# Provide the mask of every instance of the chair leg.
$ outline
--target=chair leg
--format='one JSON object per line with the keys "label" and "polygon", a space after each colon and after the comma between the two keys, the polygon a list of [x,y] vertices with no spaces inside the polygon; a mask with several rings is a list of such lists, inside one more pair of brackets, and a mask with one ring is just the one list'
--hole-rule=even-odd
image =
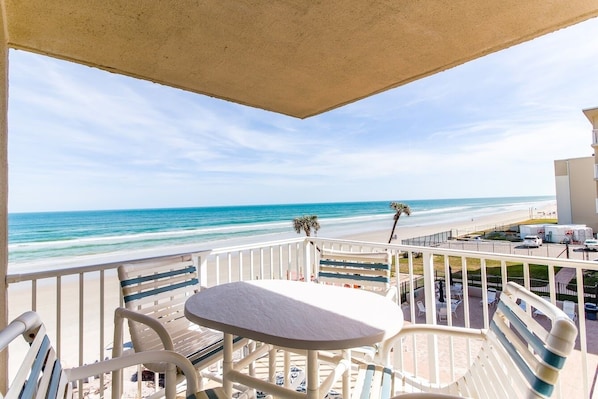
{"label": "chair leg", "polygon": [[[165,387],[165,399],[176,399],[176,366],[173,364],[168,364],[165,373],[165,379],[164,383]],[[141,375],[137,378],[141,379]]]}
{"label": "chair leg", "polygon": [[277,349],[273,347],[269,352],[268,358],[269,364],[268,366],[269,370],[268,381],[272,383],[276,383],[276,363]]}

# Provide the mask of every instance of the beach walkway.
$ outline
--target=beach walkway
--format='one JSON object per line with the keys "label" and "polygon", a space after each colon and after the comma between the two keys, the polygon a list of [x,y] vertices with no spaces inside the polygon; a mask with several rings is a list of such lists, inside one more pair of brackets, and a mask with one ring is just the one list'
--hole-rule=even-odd
{"label": "beach walkway", "polygon": [[557,286],[560,284],[566,285],[575,277],[576,271],[574,268],[563,268],[559,270],[559,271],[555,276],[555,281]]}

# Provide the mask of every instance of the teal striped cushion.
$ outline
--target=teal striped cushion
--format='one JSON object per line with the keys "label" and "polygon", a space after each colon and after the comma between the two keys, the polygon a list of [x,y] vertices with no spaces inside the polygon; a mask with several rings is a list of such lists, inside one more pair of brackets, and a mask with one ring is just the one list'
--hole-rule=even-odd
{"label": "teal striped cushion", "polygon": [[225,394],[224,389],[220,387],[216,387],[218,388],[209,389],[205,390],[195,393],[194,397],[190,395],[190,397],[186,399],[225,399],[227,398]]}

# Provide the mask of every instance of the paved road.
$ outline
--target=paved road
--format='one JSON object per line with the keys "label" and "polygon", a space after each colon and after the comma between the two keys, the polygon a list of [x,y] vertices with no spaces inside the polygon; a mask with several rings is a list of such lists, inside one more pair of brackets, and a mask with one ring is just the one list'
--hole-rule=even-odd
{"label": "paved road", "polygon": [[590,260],[598,260],[598,251],[584,251],[583,245],[575,244],[570,244],[567,252],[567,246],[563,244],[545,243],[541,246],[537,248],[528,248],[524,246],[519,242],[512,243],[512,242],[492,240],[472,240],[468,241],[452,240],[440,245],[446,248],[478,251],[522,255],[559,258],[563,259]]}

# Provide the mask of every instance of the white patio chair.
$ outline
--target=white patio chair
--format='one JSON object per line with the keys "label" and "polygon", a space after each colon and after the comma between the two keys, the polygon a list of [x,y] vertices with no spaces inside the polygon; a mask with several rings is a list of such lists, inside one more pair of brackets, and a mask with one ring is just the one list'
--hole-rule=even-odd
{"label": "white patio chair", "polygon": [[[125,307],[115,309],[115,326],[113,350],[113,357],[121,356],[123,345],[123,320],[127,320],[134,351],[139,352],[164,349],[175,351],[188,358],[199,371],[201,376],[221,382],[220,372],[209,372],[208,367],[215,365],[222,359],[223,343],[223,333],[201,327],[189,321],[184,315],[184,305],[186,300],[200,289],[196,269],[189,255],[172,257],[121,265],[118,270],[122,296]],[[240,337],[234,337],[234,349],[241,349],[248,341]],[[165,372],[162,364],[145,364],[147,368],[155,372]],[[114,388],[113,397],[120,397],[120,384],[113,383]],[[171,383],[177,376],[167,374],[165,379]],[[120,381],[121,377],[115,375],[114,380]]]}
{"label": "white patio chair", "polygon": [[[391,285],[391,276],[392,260],[389,251],[367,252],[360,252],[340,251],[328,249],[321,249],[318,265],[317,279],[319,283],[343,286],[349,289],[362,289],[371,291],[382,295],[398,304],[398,287]],[[378,353],[379,344],[374,345],[351,348],[351,360],[357,363],[372,362]],[[344,385],[348,385],[348,373],[344,377]]]}
{"label": "white patio chair", "polygon": [[451,311],[454,319],[455,318],[457,317],[457,312],[460,306],[463,301],[454,299],[456,300],[451,299]]}
{"label": "white patio chair", "polygon": [[[515,283],[509,282],[501,295],[489,329],[476,329],[437,325],[412,324],[404,327],[394,338],[386,341],[381,349],[381,355],[388,357],[378,359],[384,364],[391,366],[390,356],[392,348],[403,344],[403,340],[409,336],[426,334],[438,337],[443,336],[480,340],[481,348],[466,370],[456,380],[439,383],[433,383],[402,369],[394,369],[395,381],[401,381],[403,386],[395,388],[405,392],[445,393],[467,397],[492,398],[546,398],[550,397],[567,358],[574,346],[577,334],[577,327],[562,310]],[[547,329],[517,305],[517,300],[523,300],[529,305],[542,311],[551,321]],[[404,356],[401,350],[394,350],[394,356]],[[406,360],[397,364],[409,364]]]}
{"label": "white patio chair", "polygon": [[398,303],[398,290],[396,286],[391,285],[391,271],[392,263],[390,253],[386,251],[374,252],[358,252],[338,251],[327,249],[323,249],[320,254],[319,267],[317,275],[318,282],[323,283],[364,289],[376,292],[386,296]]}
{"label": "white patio chair", "polygon": [[425,315],[426,313],[426,308],[422,301],[420,300],[419,299],[416,303],[418,310],[418,316]]}
{"label": "white patio chair", "polygon": [[563,301],[563,310],[566,315],[573,321],[575,321],[577,317],[576,310],[575,311],[576,306],[575,302],[567,300]]}
{"label": "white patio chair", "polygon": [[[496,289],[492,288],[489,288],[487,291],[487,300],[486,304],[490,306],[494,306],[496,304],[497,300],[497,294]],[[480,302],[483,303],[483,300]]]}
{"label": "white patio chair", "polygon": [[450,287],[451,297],[455,297],[457,299],[462,300],[463,298],[463,287],[461,283],[455,283]]}
{"label": "white patio chair", "polygon": [[[317,277],[319,283],[338,285],[348,287],[368,290],[385,296],[398,304],[398,290],[396,286],[391,285],[391,272],[392,262],[389,251],[369,252],[359,252],[339,251],[328,249],[322,249],[320,253],[319,266]],[[364,359],[373,360],[378,348],[378,346],[355,348],[353,353]]]}
{"label": "white patio chair", "polygon": [[438,306],[437,311],[437,317],[439,322],[442,321],[447,321],[447,309],[446,304],[441,305],[443,306]]}
{"label": "white patio chair", "polygon": [[[36,312],[26,312],[19,316],[0,332],[0,352],[9,348],[12,357],[24,350],[15,345],[11,345],[20,334],[29,344],[20,366],[9,384],[6,392],[0,392],[0,396],[9,399],[31,399],[35,398],[54,399],[69,399],[73,397],[73,386],[76,381],[80,388],[84,379],[109,372],[145,363],[165,364],[165,368],[178,368],[184,373],[186,380],[186,398],[225,398],[222,388],[211,389],[203,392],[197,392],[198,384],[196,371],[192,364],[183,356],[173,351],[150,351],[97,362],[89,365],[73,368],[63,368],[47,335],[45,326]],[[173,394],[169,399],[175,399]],[[175,389],[169,391],[176,393]]]}

